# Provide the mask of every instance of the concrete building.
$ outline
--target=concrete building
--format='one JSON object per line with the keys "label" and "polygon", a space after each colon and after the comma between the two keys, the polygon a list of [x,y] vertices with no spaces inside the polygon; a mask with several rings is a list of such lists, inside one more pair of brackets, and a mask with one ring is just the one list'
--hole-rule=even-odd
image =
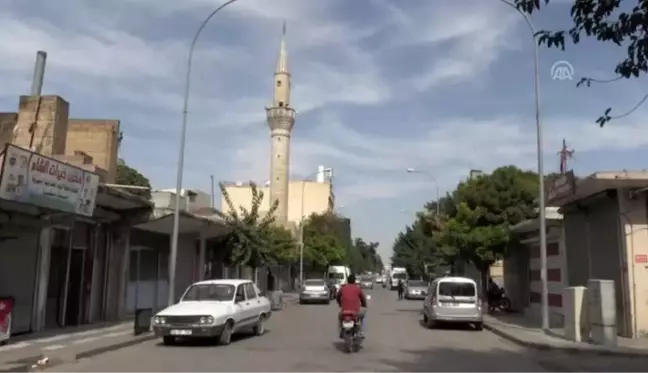
{"label": "concrete building", "polygon": [[[563,306],[562,292],[565,287],[578,286],[587,286],[589,279],[612,280],[615,284],[617,329],[620,337],[639,338],[648,332],[648,268],[648,171],[618,171],[614,172],[597,172],[587,177],[578,179],[570,172],[555,180],[548,187],[548,203],[556,208],[548,208],[547,217],[547,276],[549,288],[550,320],[553,328],[561,325],[567,305]],[[540,298],[539,250],[537,245],[538,225],[537,219],[519,224],[511,228],[521,239],[524,246],[513,251],[512,255],[505,260],[504,267],[506,288],[514,307],[527,311],[540,323],[539,312]]]}
{"label": "concrete building", "polygon": [[[510,255],[503,260],[504,285],[514,310],[524,312],[528,317],[539,325],[541,324],[541,291],[539,233],[539,218],[524,221],[510,228],[521,244],[512,249]],[[562,327],[564,323],[564,317],[562,293],[567,284],[567,261],[563,225],[563,218],[556,207],[546,207],[547,239],[547,276],[549,292],[550,327]]]}
{"label": "concrete building", "polygon": [[0,189],[0,294],[13,300],[12,334],[17,334],[110,320],[118,320],[124,317],[130,231],[130,225],[147,220],[152,207],[149,201],[107,185],[113,183],[116,172],[119,120],[72,120],[68,119],[69,105],[61,96],[20,96],[18,111],[0,114],[0,143],[3,147]]}
{"label": "concrete building", "polygon": [[290,104],[291,76],[289,70],[286,43],[286,29],[284,24],[283,31],[277,63],[274,75],[274,97],[272,106],[266,109],[268,125],[271,131],[271,164],[269,196],[271,201],[278,201],[278,207],[276,211],[276,223],[285,224],[288,220],[290,160],[290,151],[291,131],[295,122],[296,113]]}
{"label": "concrete building", "polygon": [[[286,221],[289,226],[297,226],[302,219],[307,217],[314,213],[322,213],[333,211],[335,207],[335,196],[333,190],[332,180],[327,180],[317,181],[305,180],[291,180],[288,185],[289,197],[286,212]],[[234,206],[241,206],[247,209],[251,209],[252,194],[250,183],[236,182],[225,182],[225,188]],[[265,194],[261,206],[261,211],[268,211],[270,207],[270,198],[267,197],[270,191],[270,187],[258,184],[257,189]],[[222,196],[220,208],[225,213],[229,212],[229,207]]]}
{"label": "concrete building", "polygon": [[615,284],[617,323],[619,336],[636,338],[644,336],[648,331],[648,283],[648,199],[646,195],[648,191],[648,171],[617,171],[615,172],[597,172],[587,177],[575,181],[572,174],[557,181],[549,200],[551,204],[559,206],[563,219],[568,270],[566,276],[566,286],[586,286],[589,279],[613,280]]}

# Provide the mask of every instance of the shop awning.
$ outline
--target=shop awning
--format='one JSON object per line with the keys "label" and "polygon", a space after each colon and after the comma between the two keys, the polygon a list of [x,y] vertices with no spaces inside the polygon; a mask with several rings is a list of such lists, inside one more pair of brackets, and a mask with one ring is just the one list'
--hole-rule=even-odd
{"label": "shop awning", "polygon": [[[216,216],[204,216],[198,215],[185,211],[181,211],[179,219],[179,234],[204,234],[204,238],[210,238],[220,236],[228,232],[229,228],[221,219]],[[144,223],[135,225],[135,228],[145,231],[153,232],[162,234],[171,235],[173,231],[173,226],[174,214],[166,208],[164,211],[157,211],[152,219]]]}

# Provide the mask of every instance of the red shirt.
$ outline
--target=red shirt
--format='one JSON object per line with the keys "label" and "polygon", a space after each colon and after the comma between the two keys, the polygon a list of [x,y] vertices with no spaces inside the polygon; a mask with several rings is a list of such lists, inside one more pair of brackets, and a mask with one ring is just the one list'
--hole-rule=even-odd
{"label": "red shirt", "polygon": [[366,306],[366,302],[364,294],[361,288],[356,284],[346,284],[341,287],[338,293],[337,298],[339,304],[342,311],[348,311],[358,313],[362,306]]}

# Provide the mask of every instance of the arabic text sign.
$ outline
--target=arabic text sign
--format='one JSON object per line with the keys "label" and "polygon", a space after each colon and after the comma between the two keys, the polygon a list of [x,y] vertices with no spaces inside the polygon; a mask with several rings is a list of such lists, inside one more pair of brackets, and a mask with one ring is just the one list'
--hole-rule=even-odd
{"label": "arabic text sign", "polygon": [[26,203],[61,211],[87,216],[92,216],[99,183],[99,176],[93,173],[39,154],[8,144],[4,156],[2,177],[0,181],[0,198]]}

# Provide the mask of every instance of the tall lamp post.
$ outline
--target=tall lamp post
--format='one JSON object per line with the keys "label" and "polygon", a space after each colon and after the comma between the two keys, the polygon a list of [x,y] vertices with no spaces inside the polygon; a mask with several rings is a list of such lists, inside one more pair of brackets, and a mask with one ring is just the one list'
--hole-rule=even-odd
{"label": "tall lamp post", "polygon": [[183,176],[184,160],[188,107],[190,88],[190,80],[192,65],[193,53],[198,39],[201,33],[209,21],[220,11],[237,0],[229,0],[224,3],[213,10],[200,25],[193,38],[189,51],[186,70],[183,108],[177,171],[176,190],[175,194],[174,209],[173,228],[171,240],[169,259],[169,281],[168,302],[169,306],[175,303],[175,276],[177,260],[179,228],[180,206]]}
{"label": "tall lamp post", "polygon": [[304,232],[305,218],[304,214],[305,194],[305,188],[306,184],[312,177],[320,174],[320,172],[326,172],[330,173],[332,170],[332,168],[325,168],[309,175],[302,181],[301,196],[300,212],[299,231],[298,237],[299,247],[299,284],[303,286],[303,278],[304,270],[303,272],[304,262]]}
{"label": "tall lamp post", "polygon": [[406,169],[407,173],[415,173],[422,174],[428,177],[429,178],[434,182],[436,190],[436,212],[437,216],[440,215],[440,200],[439,185],[437,180],[435,176],[430,173],[426,172],[413,168],[408,168]]}
{"label": "tall lamp post", "polygon": [[540,235],[541,283],[541,298],[542,320],[542,327],[545,331],[549,330],[548,285],[547,280],[546,222],[545,218],[546,212],[546,206],[544,185],[543,142],[543,130],[540,115],[540,85],[539,62],[539,50],[536,34],[536,30],[533,25],[528,14],[517,8],[513,2],[509,0],[498,0],[516,10],[524,19],[528,26],[532,37],[534,52],[534,71],[535,105],[535,115],[537,138],[537,169],[539,181],[539,205]]}

